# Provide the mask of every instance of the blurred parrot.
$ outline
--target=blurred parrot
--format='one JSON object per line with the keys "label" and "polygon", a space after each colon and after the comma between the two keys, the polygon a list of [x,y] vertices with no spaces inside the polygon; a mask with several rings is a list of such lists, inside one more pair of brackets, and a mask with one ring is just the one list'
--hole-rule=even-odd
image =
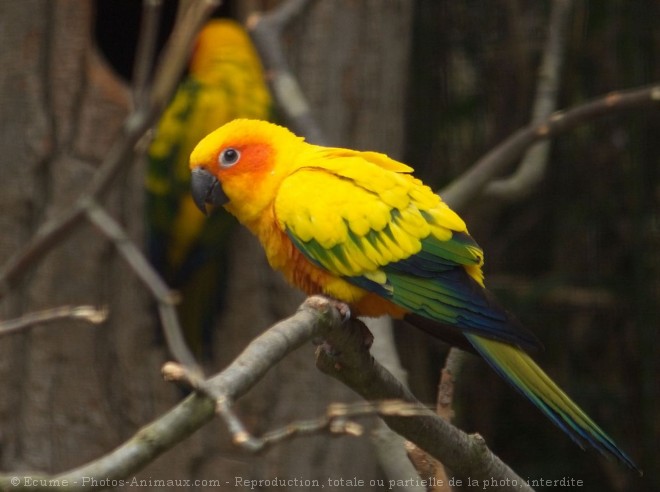
{"label": "blurred parrot", "polygon": [[236,22],[226,19],[213,19],[205,25],[198,36],[189,67],[189,74],[182,82],[157,127],[154,139],[148,150],[148,166],[146,182],[146,200],[148,251],[152,263],[171,287],[179,291],[182,297],[179,312],[184,332],[193,351],[199,355],[208,348],[213,319],[222,304],[225,249],[233,219],[228,214],[216,214],[208,219],[200,214],[190,196],[190,174],[188,168],[188,160],[190,153],[198,141],[220,125],[239,117],[266,119],[270,117],[271,101],[258,56],[245,30]]}
{"label": "blurred parrot", "polygon": [[582,411],[525,352],[540,347],[540,341],[498,304],[484,286],[482,250],[469,234],[465,222],[422,182],[411,175],[413,169],[382,154],[311,145],[284,128],[267,122],[241,119],[226,124],[202,139],[190,156],[192,196],[200,209],[206,213],[206,204],[222,205],[259,238],[272,267],[281,271],[290,282],[309,294],[324,294],[349,305],[352,315],[374,317],[386,314],[422,325],[422,329],[481,355],[497,373],[517,389],[583,449],[587,444],[637,470],[636,465],[593,420]]}

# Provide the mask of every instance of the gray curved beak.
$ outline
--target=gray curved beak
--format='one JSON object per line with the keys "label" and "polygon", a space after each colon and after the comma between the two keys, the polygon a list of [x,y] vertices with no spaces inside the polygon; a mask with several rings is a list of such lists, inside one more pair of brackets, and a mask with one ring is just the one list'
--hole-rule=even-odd
{"label": "gray curved beak", "polygon": [[196,168],[192,170],[191,179],[191,192],[193,200],[196,205],[205,215],[209,214],[206,205],[219,206],[226,204],[229,200],[225,194],[220,183],[214,175],[202,168]]}

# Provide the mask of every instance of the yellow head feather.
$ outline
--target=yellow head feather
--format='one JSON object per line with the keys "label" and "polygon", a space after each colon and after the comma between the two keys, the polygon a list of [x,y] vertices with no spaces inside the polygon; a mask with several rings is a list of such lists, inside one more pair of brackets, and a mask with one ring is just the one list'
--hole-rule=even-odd
{"label": "yellow head feather", "polygon": [[[307,145],[302,138],[295,135],[285,128],[274,124],[259,120],[237,119],[219,128],[200,141],[192,153],[190,159],[190,169],[202,167],[218,178],[226,195],[230,201],[226,208],[248,227],[257,219],[263,219],[262,214],[272,204],[280,184],[301,161],[299,157]],[[241,155],[236,163],[230,167],[222,166],[219,160],[222,152],[230,148],[235,150]]]}
{"label": "yellow head feather", "polygon": [[[234,71],[238,73],[242,70],[261,71],[261,63],[248,35],[240,24],[232,20],[226,19],[211,19],[199,33],[190,64],[190,71],[193,76],[204,83],[214,83],[215,79],[222,78],[222,74],[218,73],[217,67],[230,62],[235,64]],[[264,78],[259,74],[258,79]]]}

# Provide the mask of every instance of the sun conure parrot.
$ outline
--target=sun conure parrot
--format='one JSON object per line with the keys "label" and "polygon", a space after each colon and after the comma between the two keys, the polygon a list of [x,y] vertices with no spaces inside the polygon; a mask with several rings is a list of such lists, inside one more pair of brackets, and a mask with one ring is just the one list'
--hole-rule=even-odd
{"label": "sun conure parrot", "polygon": [[179,313],[188,342],[198,355],[206,347],[214,316],[218,310],[223,294],[225,243],[229,236],[228,229],[235,221],[227,214],[219,214],[206,218],[199,213],[190,195],[190,173],[188,167],[189,156],[196,143],[207,134],[223,124],[239,117],[266,119],[270,116],[271,100],[258,56],[245,30],[236,22],[226,19],[215,19],[208,22],[200,32],[190,62],[188,75],[182,82],[157,127],[154,139],[148,151],[149,163],[146,182],[146,201],[149,255],[153,264],[171,287],[179,291],[182,297]]}
{"label": "sun conure parrot", "polygon": [[454,343],[473,348],[502,376],[583,448],[587,444],[637,470],[636,465],[591,418],[575,404],[525,352],[540,346],[536,337],[522,327],[508,312],[501,308],[485,288],[482,270],[483,252],[467,231],[466,223],[412,173],[413,169],[382,154],[313,145],[282,127],[267,122],[239,119],[224,125],[201,140],[190,156],[193,200],[204,213],[207,205],[223,206],[259,238],[272,267],[283,272],[287,280],[309,294],[323,294],[349,304],[352,315],[372,317],[384,315],[424,322],[424,329],[433,332],[433,324]]}

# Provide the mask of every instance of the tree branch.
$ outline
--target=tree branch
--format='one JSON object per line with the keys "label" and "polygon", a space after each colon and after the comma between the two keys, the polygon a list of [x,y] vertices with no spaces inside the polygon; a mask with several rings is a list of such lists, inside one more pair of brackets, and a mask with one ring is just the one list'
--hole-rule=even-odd
{"label": "tree branch", "polygon": [[[552,4],[547,37],[538,74],[538,83],[532,113],[532,122],[536,123],[547,119],[556,108],[560,82],[560,77],[568,22],[573,5],[573,0],[555,0]],[[516,171],[509,177],[492,181],[485,187],[483,194],[490,198],[511,201],[519,199],[530,193],[540,182],[545,174],[550,146],[549,141],[541,141],[528,149]],[[452,347],[448,354],[438,388],[436,412],[449,423],[453,420],[454,412],[452,405],[455,379],[460,371],[465,355],[460,349]],[[409,453],[417,468],[425,465],[433,475],[441,479],[447,476],[446,471],[442,463],[426,456],[417,448],[413,447]],[[448,486],[443,490],[451,490]]]}
{"label": "tree branch", "polygon": [[[560,82],[560,78],[567,27],[573,5],[573,0],[554,0],[551,4],[551,12],[546,43],[543,54],[543,58],[539,69],[538,82],[532,114],[532,122],[536,123],[549,117],[556,108]],[[542,180],[545,173],[550,148],[550,144],[547,140],[534,144],[527,152],[515,172],[509,177],[493,181],[484,189],[484,195],[490,198],[509,201],[514,201],[529,195]]]}
{"label": "tree branch", "polygon": [[585,123],[626,110],[645,108],[657,108],[660,103],[660,84],[623,91],[617,91],[587,103],[562,111],[556,112],[544,121],[532,124],[519,130],[479,159],[471,168],[438,193],[453,209],[460,210],[479,197],[487,185],[517,159],[535,142],[559,135]]}
{"label": "tree branch", "polygon": [[[283,114],[288,126],[298,134],[305,137],[307,141],[318,144],[327,144],[328,140],[312,113],[309,104],[288,64],[281,40],[283,29],[309,4],[309,0],[288,0],[265,14],[252,14],[247,21],[247,26],[265,68],[270,88],[277,106]],[[388,478],[393,480],[409,478],[415,471],[405,454],[403,439],[380,422],[371,434],[373,446],[380,464]],[[380,332],[376,344],[372,349],[379,359],[383,363],[401,380],[405,380],[405,371],[401,365],[393,338],[393,325],[390,318],[364,320],[370,328]],[[418,487],[398,487],[397,490],[418,490]]]}
{"label": "tree branch", "polygon": [[[419,472],[406,454],[406,442],[403,437],[390,429],[382,420],[378,419],[370,434],[370,438],[379,463],[389,481],[404,484],[391,489],[400,492],[424,491],[426,488],[405,482],[407,478],[414,477]],[[398,380],[407,386],[408,380],[407,374],[400,361],[394,337],[394,329],[392,320],[386,317],[368,318],[363,320],[372,333],[374,339],[370,349],[373,356]]]}
{"label": "tree branch", "polygon": [[292,317],[278,323],[250,343],[246,348],[225,370],[202,384],[198,392],[192,394],[168,412],[142,428],[128,440],[109,453],[78,468],[54,475],[21,472],[0,475],[0,490],[59,490],[53,486],[28,486],[28,477],[33,480],[51,480],[56,483],[69,485],[58,488],[62,490],[75,486],[77,490],[95,490],[112,487],[113,481],[121,480],[136,472],[210,421],[217,414],[218,399],[229,404],[244,394],[265,375],[267,371],[289,353],[321,333],[330,325],[340,323],[340,316],[327,300],[319,297],[308,298]]}
{"label": "tree branch", "polygon": [[[420,403],[412,394],[371,356],[362,343],[360,329],[351,329],[338,325],[325,334],[325,340],[340,354],[331,356],[321,349],[317,350],[317,365],[321,371],[341,381],[369,401],[392,400],[397,399],[416,406],[419,412],[418,416],[411,419],[398,416],[384,416],[383,420],[395,431],[425,451],[451,469],[455,476],[464,480],[470,477],[482,484],[494,478],[498,484],[509,484],[504,486],[494,486],[492,490],[504,491],[508,490],[531,491],[527,483],[489,450],[481,436],[475,435],[470,436],[453,426]],[[360,321],[353,321],[354,326]]]}
{"label": "tree branch", "polygon": [[148,91],[153,63],[156,54],[159,24],[162,8],[162,0],[143,0],[141,20],[141,25],[139,31],[140,35],[137,43],[136,54],[132,77],[132,92],[133,102],[135,107],[140,107],[148,101]]}
{"label": "tree branch", "polygon": [[[451,423],[455,414],[453,408],[454,384],[461,370],[466,352],[452,346],[445,360],[445,365],[442,370],[436,398],[436,413],[445,420]],[[428,476],[437,478],[433,487],[429,487],[429,491],[436,492],[451,492],[450,477],[442,462],[430,456],[414,444],[409,441],[406,444],[406,450],[411,461],[421,476]]]}
{"label": "tree branch", "polygon": [[[508,480],[517,484],[515,490],[529,491],[524,482],[489,451],[480,436],[469,436],[447,423],[421,404],[370,356],[363,343],[363,330],[360,322],[342,323],[341,315],[326,298],[310,296],[293,316],[276,324],[250,343],[246,348],[225,370],[200,384],[198,390],[168,412],[138,431],[132,438],[102,457],[75,469],[52,476],[23,472],[0,476],[0,488],[16,490],[54,490],[53,486],[28,486],[27,478],[34,480],[51,480],[55,483],[72,485],[81,490],[107,488],[136,472],[218,415],[228,422],[236,443],[258,451],[264,447],[251,442],[240,421],[230,410],[231,404],[247,392],[276,364],[289,353],[313,338],[325,337],[340,354],[331,357],[320,349],[317,363],[322,370],[345,382],[373,404],[348,410],[341,406],[329,409],[332,421],[344,415],[379,413],[392,428],[447,464],[460,476],[484,479]],[[285,434],[305,433],[302,426],[299,431],[279,430],[266,435],[266,441],[277,442],[290,437]],[[331,428],[320,421],[308,425],[309,429]],[[167,370],[170,377],[176,371],[169,365]],[[184,380],[186,372],[184,367],[179,376]],[[354,433],[356,428],[348,426],[348,433]],[[514,490],[494,487],[489,490]],[[400,400],[404,403],[393,403],[389,400]]]}
{"label": "tree branch", "polygon": [[106,320],[108,313],[107,308],[97,308],[93,306],[83,305],[79,306],[62,306],[50,309],[29,313],[15,319],[0,322],[0,336],[11,334],[38,324],[47,323],[65,319],[78,319],[86,321],[92,324],[100,324]]}
{"label": "tree branch", "polygon": [[219,0],[197,0],[189,5],[184,16],[175,26],[172,34],[165,48],[156,72],[149,102],[136,109],[126,118],[118,138],[93,176],[91,184],[74,205],[59,216],[50,220],[40,227],[34,236],[13,256],[0,268],[0,298],[4,297],[18,284],[25,273],[34,263],[43,258],[50,249],[69,236],[83,220],[88,202],[101,198],[108,190],[119,173],[133,162],[133,149],[144,134],[156,121],[161,114],[175,89],[184,68],[197,31],[216,5]]}
{"label": "tree branch", "polygon": [[157,302],[160,317],[168,348],[175,359],[185,366],[187,370],[192,372],[191,378],[199,379],[203,378],[203,371],[188,348],[183,335],[175,306],[179,296],[172,292],[138,247],[121,227],[104,209],[94,202],[87,203],[86,212],[88,218],[115,246],[124,259],[147,288]]}
{"label": "tree branch", "polygon": [[269,86],[279,107],[283,112],[288,127],[295,133],[305,136],[307,140],[313,143],[322,145],[327,142],[323,132],[312,115],[310,107],[297,81],[290,68],[281,45],[281,35],[283,30],[308,4],[310,0],[289,0],[265,14],[252,14],[247,21],[247,27],[266,70]]}

